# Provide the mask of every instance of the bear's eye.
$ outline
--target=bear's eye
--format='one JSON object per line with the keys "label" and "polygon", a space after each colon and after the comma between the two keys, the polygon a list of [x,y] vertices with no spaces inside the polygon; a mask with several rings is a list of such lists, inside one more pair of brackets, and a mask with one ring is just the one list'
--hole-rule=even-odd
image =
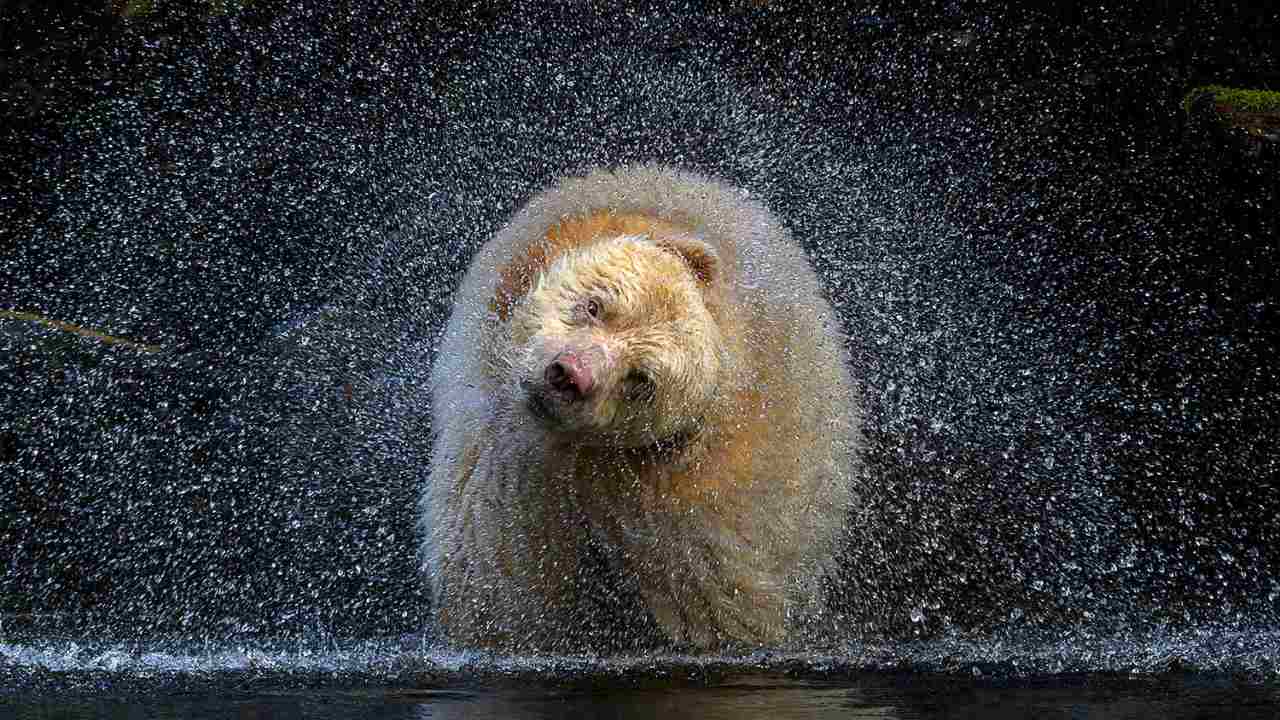
{"label": "bear's eye", "polygon": [[624,379],[625,394],[629,400],[637,402],[652,402],[656,397],[656,384],[648,373],[642,370],[631,370]]}
{"label": "bear's eye", "polygon": [[595,319],[599,319],[603,310],[601,302],[598,299],[592,298],[586,301],[584,309],[588,317]]}

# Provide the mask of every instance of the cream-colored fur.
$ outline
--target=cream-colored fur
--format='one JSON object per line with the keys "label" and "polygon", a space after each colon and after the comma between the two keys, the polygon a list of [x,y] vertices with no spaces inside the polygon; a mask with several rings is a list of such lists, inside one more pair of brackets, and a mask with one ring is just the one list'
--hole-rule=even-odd
{"label": "cream-colored fur", "polygon": [[[805,257],[773,215],[743,192],[697,174],[648,165],[568,179],[535,197],[480,251],[462,283],[432,371],[434,448],[429,484],[421,498],[422,559],[433,589],[437,622],[452,644],[542,651],[592,650],[585,626],[617,625],[616,647],[640,641],[638,618],[599,618],[600,606],[586,601],[601,559],[620,591],[633,591],[661,642],[702,649],[780,644],[822,607],[821,579],[829,573],[855,483],[859,440],[857,400],[836,320]],[[552,419],[530,410],[528,396],[549,361],[566,347],[581,353],[593,370],[593,394],[579,402],[557,405]]]}

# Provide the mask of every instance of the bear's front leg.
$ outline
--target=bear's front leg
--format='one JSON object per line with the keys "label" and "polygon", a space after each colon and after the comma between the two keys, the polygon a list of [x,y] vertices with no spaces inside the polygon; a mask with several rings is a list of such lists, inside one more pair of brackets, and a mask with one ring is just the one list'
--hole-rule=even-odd
{"label": "bear's front leg", "polygon": [[569,648],[576,625],[576,581],[581,570],[576,538],[556,528],[571,528],[581,524],[557,477],[560,462],[545,458],[540,445],[505,427],[503,431],[477,432],[449,468],[452,476],[434,479],[449,487],[433,529],[435,596],[435,615],[444,634],[459,645],[527,650],[556,650]]}
{"label": "bear's front leg", "polygon": [[781,644],[786,637],[787,592],[785,571],[768,548],[756,547],[751,537],[745,537],[721,519],[696,511],[664,517],[652,523],[653,531],[644,551],[633,553],[642,596],[658,624],[673,644],[701,649],[759,647]]}

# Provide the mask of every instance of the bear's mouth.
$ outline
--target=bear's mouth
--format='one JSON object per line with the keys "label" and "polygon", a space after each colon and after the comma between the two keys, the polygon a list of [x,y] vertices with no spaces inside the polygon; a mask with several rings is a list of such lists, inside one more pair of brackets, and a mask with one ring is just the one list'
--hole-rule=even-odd
{"label": "bear's mouth", "polygon": [[525,405],[529,412],[536,418],[545,422],[558,423],[559,417],[554,406],[555,400],[547,395],[545,390],[532,383],[522,381],[521,385],[525,395]]}
{"label": "bear's mouth", "polygon": [[543,420],[550,420],[554,419],[553,413],[547,404],[545,397],[537,393],[529,393],[527,396],[526,405],[530,412],[536,417]]}

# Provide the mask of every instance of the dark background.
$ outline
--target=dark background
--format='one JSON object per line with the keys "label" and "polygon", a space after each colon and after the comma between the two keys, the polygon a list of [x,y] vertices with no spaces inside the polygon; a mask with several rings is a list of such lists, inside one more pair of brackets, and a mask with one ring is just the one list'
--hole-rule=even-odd
{"label": "dark background", "polygon": [[1182,95],[1202,82],[1280,90],[1274,12],[1202,3],[1061,3],[1049,14],[1012,5],[964,3],[805,6],[789,3],[555,5],[380,2],[66,5],[7,2],[0,11],[0,310],[26,311],[161,348],[157,353],[0,317],[0,614],[5,634],[232,638],[252,635],[409,633],[423,627],[428,602],[414,562],[413,504],[428,445],[423,383],[453,285],[471,253],[525,198],[558,176],[590,166],[654,159],[724,176],[766,199],[807,247],[845,321],[867,405],[867,475],[838,604],[870,636],[1000,627],[1101,632],[1160,624],[1245,627],[1274,625],[1280,605],[1280,489],[1277,485],[1278,152],[1183,111]]}

